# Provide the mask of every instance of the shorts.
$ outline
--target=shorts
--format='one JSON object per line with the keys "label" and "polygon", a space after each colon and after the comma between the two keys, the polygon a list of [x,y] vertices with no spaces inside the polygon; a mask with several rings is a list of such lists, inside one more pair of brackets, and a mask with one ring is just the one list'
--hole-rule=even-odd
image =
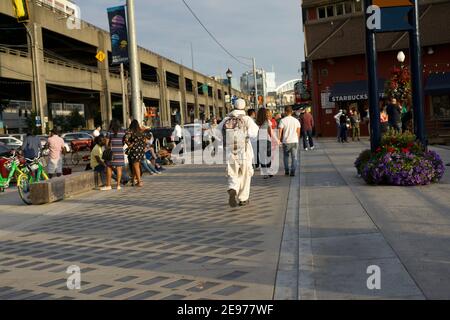
{"label": "shorts", "polygon": [[62,158],[61,158],[57,160],[49,159],[47,169],[47,173],[52,174],[62,174]]}

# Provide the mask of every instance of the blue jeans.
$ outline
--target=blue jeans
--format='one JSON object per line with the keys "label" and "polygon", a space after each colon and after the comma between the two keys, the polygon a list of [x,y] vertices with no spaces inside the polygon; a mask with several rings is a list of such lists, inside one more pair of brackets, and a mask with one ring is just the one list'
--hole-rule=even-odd
{"label": "blue jeans", "polygon": [[102,183],[105,184],[106,182],[106,167],[100,164],[94,168],[94,172],[99,173],[101,178]]}
{"label": "blue jeans", "polygon": [[149,172],[150,174],[157,173],[158,173],[158,172],[154,166],[148,163],[149,162],[145,159],[141,161],[141,165],[142,165],[144,170]]}
{"label": "blue jeans", "polygon": [[[297,165],[298,145],[298,143],[284,143],[283,145],[284,163],[285,173],[295,173]],[[291,158],[291,166],[289,171],[289,169],[289,158]]]}

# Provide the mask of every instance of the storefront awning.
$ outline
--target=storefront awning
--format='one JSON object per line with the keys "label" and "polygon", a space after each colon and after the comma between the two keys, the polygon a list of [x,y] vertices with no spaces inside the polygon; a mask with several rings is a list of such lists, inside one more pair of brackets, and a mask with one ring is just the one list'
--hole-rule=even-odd
{"label": "storefront awning", "polygon": [[428,80],[425,89],[425,93],[429,95],[434,95],[449,94],[450,92],[450,72],[446,73],[432,74],[428,77]]}
{"label": "storefront awning", "polygon": [[[345,82],[335,83],[331,89],[330,102],[342,102],[349,101],[368,100],[368,81],[364,80],[359,81]],[[378,89],[380,97],[384,97],[384,91],[385,79],[378,79]]]}

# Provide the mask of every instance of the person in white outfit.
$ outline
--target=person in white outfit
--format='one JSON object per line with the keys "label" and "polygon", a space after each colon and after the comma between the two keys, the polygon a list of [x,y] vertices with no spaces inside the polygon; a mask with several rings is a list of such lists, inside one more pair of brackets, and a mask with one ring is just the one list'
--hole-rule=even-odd
{"label": "person in white outfit", "polygon": [[254,154],[251,142],[251,139],[257,139],[259,128],[251,117],[247,116],[245,112],[246,102],[242,99],[238,99],[235,104],[235,109],[219,124],[217,129],[221,131],[225,142],[225,156],[227,168],[229,204],[232,207],[248,205],[250,195],[251,179],[254,174],[253,163]]}

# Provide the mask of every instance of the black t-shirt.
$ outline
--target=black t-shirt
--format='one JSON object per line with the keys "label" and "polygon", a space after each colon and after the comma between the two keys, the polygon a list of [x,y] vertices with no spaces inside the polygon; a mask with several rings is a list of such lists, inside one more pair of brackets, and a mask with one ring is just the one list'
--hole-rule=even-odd
{"label": "black t-shirt", "polygon": [[396,123],[400,122],[401,118],[401,111],[399,107],[396,105],[390,104],[387,106],[387,110],[388,118],[389,123]]}
{"label": "black t-shirt", "polygon": [[346,115],[341,115],[339,119],[340,119],[340,124],[343,125],[345,124],[346,126],[347,122],[347,118],[348,119]]}

